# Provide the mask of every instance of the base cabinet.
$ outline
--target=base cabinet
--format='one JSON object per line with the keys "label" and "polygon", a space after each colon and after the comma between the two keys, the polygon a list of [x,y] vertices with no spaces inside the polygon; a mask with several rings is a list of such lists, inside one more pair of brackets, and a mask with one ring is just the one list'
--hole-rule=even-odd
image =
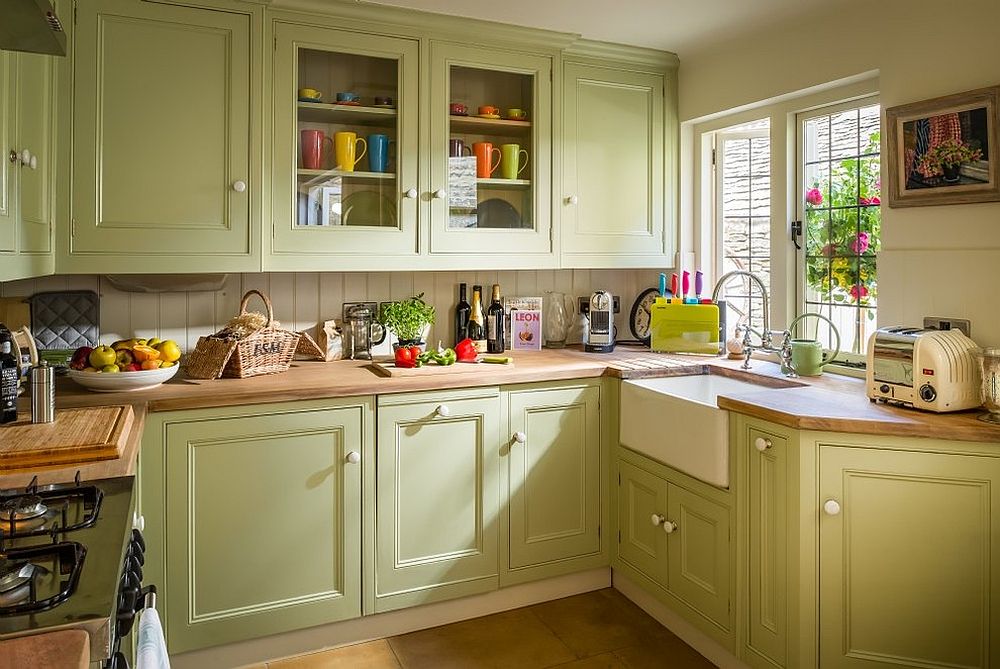
{"label": "base cabinet", "polygon": [[416,393],[378,396],[375,498],[374,611],[379,612],[494,590],[498,587],[500,400],[499,388],[494,387],[447,393]]}
{"label": "base cabinet", "polygon": [[508,430],[501,445],[501,486],[506,505],[501,518],[501,539],[502,551],[501,586],[607,564],[601,536],[603,460],[601,446],[600,381],[591,385],[559,388],[531,388],[515,389],[505,393]]}
{"label": "base cabinet", "polygon": [[731,555],[730,538],[730,508],[697,492],[695,488],[678,485],[649,469],[669,469],[634,454],[627,460],[619,459],[618,509],[619,513],[618,562],[634,570],[662,591],[676,610],[697,625],[714,629],[717,635],[730,630]]}
{"label": "base cabinet", "polygon": [[147,571],[147,581],[160,585],[169,652],[176,653],[361,616],[361,481],[373,407],[369,400],[321,404],[267,405],[257,410],[207,410],[151,415],[140,463],[142,507],[152,556],[160,554]]}

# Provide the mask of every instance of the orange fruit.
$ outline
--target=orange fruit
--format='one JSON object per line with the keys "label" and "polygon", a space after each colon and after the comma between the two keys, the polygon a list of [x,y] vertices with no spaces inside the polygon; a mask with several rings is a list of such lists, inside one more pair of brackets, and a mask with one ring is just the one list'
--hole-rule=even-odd
{"label": "orange fruit", "polygon": [[160,361],[155,359],[147,359],[141,363],[141,368],[144,370],[149,370],[158,369],[160,366]]}
{"label": "orange fruit", "polygon": [[137,345],[132,348],[132,354],[136,361],[142,363],[151,360],[158,360],[160,356],[160,352],[157,350],[148,346],[142,345]]}

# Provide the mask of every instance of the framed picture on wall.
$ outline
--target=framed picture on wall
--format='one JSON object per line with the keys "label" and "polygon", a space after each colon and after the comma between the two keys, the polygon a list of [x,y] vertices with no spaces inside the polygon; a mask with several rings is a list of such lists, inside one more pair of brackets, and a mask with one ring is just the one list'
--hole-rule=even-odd
{"label": "framed picture on wall", "polygon": [[998,139],[1000,90],[1000,85],[885,109],[888,156],[888,206],[897,207],[954,204],[1000,201],[1000,182],[997,177],[1000,164],[1000,148]]}

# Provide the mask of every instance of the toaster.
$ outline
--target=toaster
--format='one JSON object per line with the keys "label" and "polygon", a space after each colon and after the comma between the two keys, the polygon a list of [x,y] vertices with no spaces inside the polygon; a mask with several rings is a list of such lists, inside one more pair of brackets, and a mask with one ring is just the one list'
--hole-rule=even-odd
{"label": "toaster", "polygon": [[886,327],[878,329],[869,339],[866,375],[867,395],[871,401],[881,401],[936,412],[960,411],[980,406],[980,372],[974,353],[977,349],[975,342],[958,330],[938,330],[904,327]]}

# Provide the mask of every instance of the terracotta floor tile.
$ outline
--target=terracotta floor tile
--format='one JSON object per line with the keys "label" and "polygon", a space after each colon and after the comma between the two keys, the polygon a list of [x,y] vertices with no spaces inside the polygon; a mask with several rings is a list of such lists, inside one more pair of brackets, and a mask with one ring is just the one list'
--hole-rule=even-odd
{"label": "terracotta floor tile", "polygon": [[550,669],[629,669],[617,656],[612,653],[602,653],[602,654],[572,661],[568,663],[558,665]]}
{"label": "terracotta floor tile", "polygon": [[297,656],[268,663],[267,669],[398,669],[400,665],[385,638],[375,641],[348,646],[321,652]]}
{"label": "terracotta floor tile", "polygon": [[647,643],[623,649],[616,650],[614,654],[620,659],[628,669],[710,669],[715,666],[676,636],[672,635],[651,640]]}
{"label": "terracotta floor tile", "polygon": [[404,669],[465,669],[494,668],[541,669],[574,660],[576,656],[528,609],[519,609],[390,638],[389,642]]}
{"label": "terracotta floor tile", "polygon": [[580,658],[642,644],[654,637],[671,634],[667,630],[636,606],[612,589],[605,589],[536,605],[530,608]]}

